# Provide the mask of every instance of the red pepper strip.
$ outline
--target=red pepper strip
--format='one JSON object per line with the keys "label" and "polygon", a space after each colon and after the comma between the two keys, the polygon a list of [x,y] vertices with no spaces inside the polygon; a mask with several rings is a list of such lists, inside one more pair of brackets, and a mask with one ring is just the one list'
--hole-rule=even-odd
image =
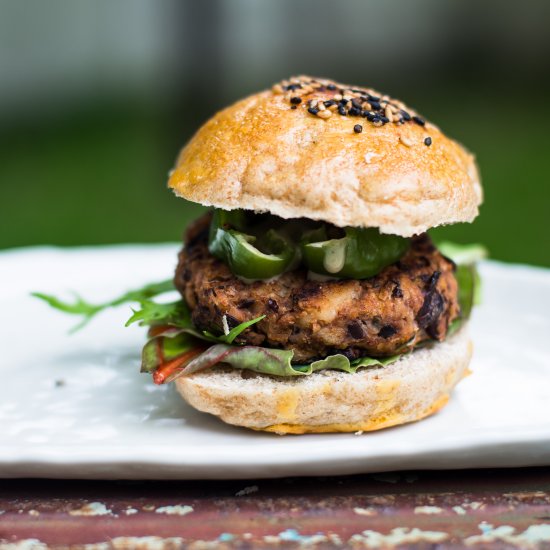
{"label": "red pepper strip", "polygon": [[172,375],[174,372],[185,364],[189,362],[195,357],[199,355],[205,351],[206,347],[199,347],[190,350],[172,360],[160,365],[153,373],[153,380],[155,384],[162,385],[168,377]]}

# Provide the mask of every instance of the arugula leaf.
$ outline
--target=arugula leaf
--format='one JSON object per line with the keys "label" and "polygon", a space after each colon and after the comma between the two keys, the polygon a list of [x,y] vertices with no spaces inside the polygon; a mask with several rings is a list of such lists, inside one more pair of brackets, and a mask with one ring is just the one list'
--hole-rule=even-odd
{"label": "arugula leaf", "polygon": [[129,291],[114,299],[100,304],[92,304],[84,300],[77,295],[74,302],[66,302],[59,299],[54,296],[38,292],[31,293],[31,295],[44,301],[54,308],[70,314],[83,316],[81,322],[71,329],[71,333],[83,328],[96,314],[108,308],[131,302],[146,302],[151,298],[175,289],[172,279],[159,282],[148,284],[143,287]]}
{"label": "arugula leaf", "polygon": [[128,320],[125,325],[127,327],[136,322],[141,326],[162,325],[174,326],[181,328],[193,328],[189,308],[183,300],[169,303],[158,303],[150,300],[140,301],[141,308],[136,310],[132,309],[133,314]]}
{"label": "arugula leaf", "polygon": [[477,244],[463,245],[445,241],[438,243],[438,248],[442,254],[448,257],[455,262],[457,266],[455,274],[458,285],[458,300],[460,308],[460,317],[452,321],[448,329],[447,335],[450,336],[459,330],[465,321],[469,319],[473,306],[481,304],[481,279],[475,264],[488,256],[488,251],[483,245]]}
{"label": "arugula leaf", "polygon": [[242,323],[238,325],[231,330],[225,335],[217,336],[207,331],[203,331],[203,335],[211,338],[217,341],[228,344],[232,344],[235,339],[247,328],[252,325],[260,321],[266,317],[265,313],[264,315],[248,321]]}
{"label": "arugula leaf", "polygon": [[458,265],[473,264],[488,257],[488,251],[482,244],[472,244],[464,245],[447,241],[443,241],[436,244],[442,254],[452,260]]}

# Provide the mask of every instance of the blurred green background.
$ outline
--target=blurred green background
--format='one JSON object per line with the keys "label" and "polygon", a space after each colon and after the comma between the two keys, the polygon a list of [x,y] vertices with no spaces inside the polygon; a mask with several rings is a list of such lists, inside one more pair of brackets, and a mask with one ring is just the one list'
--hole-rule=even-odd
{"label": "blurred green background", "polygon": [[76,0],[12,1],[0,3],[0,248],[42,244],[73,245],[177,240],[199,208],[176,198],[166,188],[167,175],[182,144],[219,108],[288,76],[305,73],[373,87],[404,100],[478,155],[486,201],[476,222],[436,230],[437,235],[462,242],[484,242],[496,259],[550,266],[550,233],[548,226],[550,199],[550,37],[550,3],[543,0],[518,3],[492,1],[388,0],[278,0],[273,2],[253,0],[98,0],[90,2]]}

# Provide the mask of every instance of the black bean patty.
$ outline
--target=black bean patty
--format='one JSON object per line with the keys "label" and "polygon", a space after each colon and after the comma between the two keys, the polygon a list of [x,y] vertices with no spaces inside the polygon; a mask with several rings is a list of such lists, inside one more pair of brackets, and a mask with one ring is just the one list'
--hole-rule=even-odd
{"label": "black bean patty", "polygon": [[174,282],[192,310],[192,320],[198,329],[223,333],[223,315],[229,328],[262,315],[266,317],[243,332],[237,341],[252,345],[294,350],[294,362],[300,363],[322,358],[335,353],[342,353],[352,359],[365,356],[382,357],[406,352],[423,340],[444,340],[450,322],[459,315],[454,264],[439,253],[426,234],[413,238],[409,249],[399,261],[387,267],[374,277],[364,280],[339,280],[317,281],[308,279],[307,271],[301,268],[284,274],[273,280],[247,283],[234,276],[226,265],[208,252],[207,239],[210,216],[206,215],[195,222],[187,231],[185,245],[180,255]]}

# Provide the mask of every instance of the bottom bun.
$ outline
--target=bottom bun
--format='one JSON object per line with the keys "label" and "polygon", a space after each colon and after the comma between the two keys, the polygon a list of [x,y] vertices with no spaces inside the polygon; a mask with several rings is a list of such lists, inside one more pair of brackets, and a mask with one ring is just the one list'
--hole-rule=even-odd
{"label": "bottom bun", "polygon": [[455,385],[467,374],[472,352],[472,345],[465,327],[445,341],[413,351],[387,367],[363,369],[354,374],[331,370],[322,371],[306,376],[283,378],[248,372],[244,379],[239,369],[221,366],[176,380],[177,389],[188,403],[198,410],[216,415],[229,424],[281,434],[295,434],[329,432],[351,432],[376,430],[421,419],[436,412],[446,404]]}

